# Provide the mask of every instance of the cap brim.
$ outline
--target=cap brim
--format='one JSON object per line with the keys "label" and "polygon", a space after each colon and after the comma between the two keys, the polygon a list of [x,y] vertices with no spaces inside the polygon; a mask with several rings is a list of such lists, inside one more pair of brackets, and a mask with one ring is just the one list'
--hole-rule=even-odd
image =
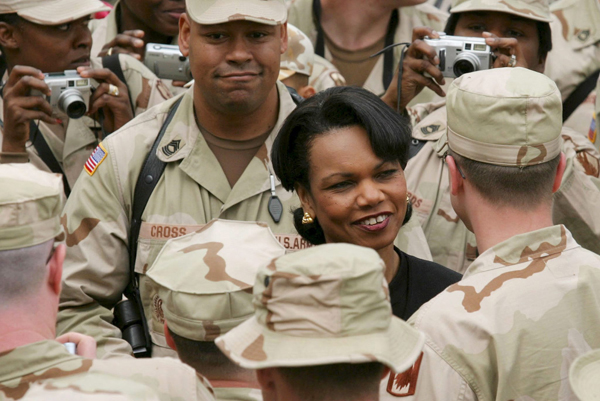
{"label": "cap brim", "polygon": [[549,11],[547,15],[543,15],[543,13],[537,13],[511,8],[499,1],[498,1],[493,4],[484,4],[481,2],[476,2],[474,6],[474,1],[467,1],[455,7],[451,8],[450,13],[452,14],[465,12],[488,11],[501,12],[510,14],[537,21],[550,23],[552,20]]}
{"label": "cap brim", "polygon": [[32,22],[44,25],[56,25],[76,20],[101,11],[109,11],[110,7],[97,0],[63,0],[59,2],[41,2],[37,5],[17,12],[20,17]]}
{"label": "cap brim", "polygon": [[290,367],[311,366],[341,363],[356,363],[379,362],[387,366],[397,373],[403,372],[410,368],[419,356],[424,344],[424,335],[400,319],[393,317],[387,330],[382,332],[354,336],[336,337],[309,337],[291,336],[270,330],[258,323],[255,316],[233,330],[215,340],[216,345],[233,361],[245,369],[259,369],[273,367]]}
{"label": "cap brim", "polygon": [[297,72],[286,69],[280,69],[278,80],[281,81],[290,77],[297,73]]}
{"label": "cap brim", "polygon": [[203,25],[211,25],[240,20],[246,20],[268,25],[276,25],[283,24],[287,19],[287,10],[284,3],[277,1],[251,0],[219,0],[204,11],[200,6],[201,2],[187,1],[187,13],[193,21]]}

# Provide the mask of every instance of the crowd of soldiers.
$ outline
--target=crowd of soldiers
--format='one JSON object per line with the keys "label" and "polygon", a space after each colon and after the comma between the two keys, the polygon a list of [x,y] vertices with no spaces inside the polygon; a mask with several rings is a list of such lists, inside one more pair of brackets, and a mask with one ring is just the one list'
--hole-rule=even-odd
{"label": "crowd of soldiers", "polygon": [[[600,0],[118,0],[0,0],[0,400],[173,400],[362,401],[409,397],[419,400],[600,400],[600,96]],[[192,80],[168,77],[148,63],[147,50],[171,45],[180,52],[173,60],[188,66]],[[447,64],[479,46],[488,50],[476,72],[447,74]],[[85,111],[68,106],[81,97]],[[443,39],[465,46],[455,52]]]}

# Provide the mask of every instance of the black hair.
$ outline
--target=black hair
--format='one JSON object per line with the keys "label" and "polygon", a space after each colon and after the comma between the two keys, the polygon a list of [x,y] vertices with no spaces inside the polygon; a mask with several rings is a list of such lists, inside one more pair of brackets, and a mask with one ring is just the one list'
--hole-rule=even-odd
{"label": "black hair", "polygon": [[[373,93],[359,87],[334,87],[321,92],[303,102],[286,119],[274,143],[271,154],[274,170],[286,190],[291,191],[299,184],[310,192],[309,177],[309,156],[312,143],[316,137],[338,129],[353,126],[360,126],[366,131],[374,154],[384,161],[398,161],[403,169],[407,166],[411,134],[411,124],[403,117],[394,111]],[[316,218],[312,224],[302,224],[303,209],[299,208],[294,211],[294,224],[299,234],[314,245],[325,243],[325,236]],[[409,209],[407,210],[405,221],[410,217]]]}
{"label": "black hair", "polygon": [[[7,14],[0,14],[0,22],[3,22],[9,25],[16,25],[21,22],[21,18],[15,13],[9,13]],[[3,75],[7,68],[7,63],[5,53],[1,45],[0,46],[0,80],[2,75]]]}
{"label": "black hair", "polygon": [[[538,56],[540,60],[544,60],[547,58],[547,54],[552,50],[552,38],[550,24],[546,22],[539,21],[535,21],[537,28],[539,45],[538,50]],[[454,35],[459,18],[462,13],[455,13],[451,14],[447,21],[444,32],[449,35]]]}

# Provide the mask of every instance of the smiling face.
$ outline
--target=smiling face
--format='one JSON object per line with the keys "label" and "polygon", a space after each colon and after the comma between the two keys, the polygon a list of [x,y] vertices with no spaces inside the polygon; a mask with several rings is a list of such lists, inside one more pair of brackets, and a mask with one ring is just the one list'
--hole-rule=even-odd
{"label": "smiling face", "polygon": [[278,25],[274,26],[247,21],[236,21],[212,25],[201,25],[191,21],[185,14],[182,19],[180,33],[180,49],[185,56],[189,55],[192,73],[195,80],[195,97],[211,108],[222,113],[249,113],[260,107],[271,93],[276,90],[275,84],[279,73],[280,57],[287,47],[287,34],[286,25]]}
{"label": "smiling face", "polygon": [[542,73],[544,70],[545,60],[539,56],[539,38],[537,25],[536,21],[527,19],[507,13],[487,11],[479,12],[465,12],[460,14],[454,33],[455,36],[482,37],[482,32],[489,32],[501,38],[516,38],[523,52],[527,63],[527,68]]}
{"label": "smiling face", "polygon": [[385,162],[374,154],[366,132],[361,126],[351,126],[342,128],[317,136],[310,147],[310,170],[309,175],[310,191],[302,187],[297,188],[304,211],[317,218],[322,228],[328,243],[344,242],[368,247],[378,251],[392,246],[404,219],[407,205],[407,190],[403,171],[398,161]]}
{"label": "smiling face", "polygon": [[182,0],[123,0],[122,4],[130,10],[137,18],[154,31],[166,36],[177,36],[179,29],[179,16],[185,12],[185,2]]}
{"label": "smiling face", "polygon": [[17,25],[11,26],[12,36],[8,43],[4,42],[5,38],[3,34],[3,45],[9,58],[9,65],[24,65],[37,68],[44,72],[61,72],[81,66],[90,66],[90,52],[92,41],[91,33],[88,27],[89,17],[85,17],[65,24],[49,26],[37,24],[21,19]]}

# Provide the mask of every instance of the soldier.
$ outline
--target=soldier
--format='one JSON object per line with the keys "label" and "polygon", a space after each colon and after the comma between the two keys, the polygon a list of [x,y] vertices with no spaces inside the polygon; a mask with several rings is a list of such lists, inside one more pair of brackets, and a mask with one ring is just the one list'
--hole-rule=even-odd
{"label": "soldier", "polygon": [[453,82],[448,94],[448,165],[452,205],[458,216],[476,236],[480,255],[469,267],[460,282],[449,287],[411,316],[410,323],[427,335],[423,360],[411,383],[416,387],[415,400],[531,400],[573,399],[568,382],[569,365],[577,355],[600,346],[600,308],[597,301],[600,289],[600,256],[582,248],[564,225],[552,225],[552,193],[559,189],[567,164],[565,155],[561,151],[561,97],[555,83],[544,75],[519,67],[487,70],[464,75]]}
{"label": "soldier", "polygon": [[374,250],[348,244],[326,244],[281,257],[260,268],[254,284],[255,316],[215,340],[217,346],[235,363],[247,369],[255,369],[265,401],[356,401],[361,400],[378,401],[379,381],[390,369],[397,373],[408,369],[420,356],[424,339],[423,335],[392,314],[387,284],[383,275],[385,265]]}
{"label": "soldier", "polygon": [[[0,192],[2,196],[0,207],[0,310],[0,381],[0,399],[19,400],[35,382],[88,372],[97,373],[107,373],[148,385],[164,399],[213,400],[205,381],[194,370],[177,361],[167,358],[142,361],[131,359],[108,361],[88,359],[79,355],[93,356],[94,349],[86,348],[86,341],[93,340],[84,336],[73,334],[55,340],[55,324],[61,284],[62,265],[65,254],[65,245],[56,241],[64,237],[59,218],[62,207],[62,181],[60,175],[46,173],[29,164],[1,164],[0,169]],[[59,341],[78,341],[77,355],[73,355]],[[117,383],[97,382],[106,390]]]}
{"label": "soldier", "polygon": [[579,401],[597,401],[600,393],[600,350],[591,350],[585,354],[578,357],[572,364],[569,371],[569,381],[573,392]]}
{"label": "soldier", "polygon": [[[593,78],[584,85],[584,81],[600,69],[600,2],[596,0],[562,0],[551,4],[550,9],[553,15],[553,19],[551,23],[552,33],[553,50],[549,53],[546,65],[545,73],[556,82],[561,92],[564,105],[563,114],[572,112],[571,116],[565,121],[565,126],[583,134],[587,134],[589,120],[593,113],[596,94]],[[576,100],[567,100],[580,85],[587,86],[587,91]],[[596,148],[600,148],[600,140],[594,143]]]}
{"label": "soldier", "polygon": [[[407,165],[406,177],[414,211],[421,221],[435,261],[462,273],[477,256],[477,246],[473,236],[458,218],[450,203],[449,185],[443,157],[446,151],[446,114],[445,101],[419,105],[409,109],[413,122],[413,143],[419,143],[414,156]],[[549,24],[551,17],[546,0],[533,1],[513,0],[507,2],[463,0],[455,0],[446,31],[450,34],[476,37],[483,36],[499,57],[494,61],[494,68],[517,65],[543,73],[547,52],[552,48]],[[554,215],[555,222],[566,224],[581,245],[595,252],[600,252],[600,224],[596,210],[600,200],[599,162],[600,155],[585,137],[569,129],[564,129],[562,150],[566,154],[568,166],[561,189],[555,194]],[[407,96],[426,79],[423,75],[424,69],[437,79],[441,79],[441,72],[434,66],[422,61],[423,54],[433,59],[432,48],[421,40],[416,40],[406,54],[403,81],[403,93]],[[419,28],[415,30],[424,36],[432,30]],[[400,103],[409,103],[408,97]]]}
{"label": "soldier", "polygon": [[253,315],[252,288],[259,267],[268,265],[272,260],[285,254],[285,249],[275,238],[268,227],[251,222],[241,222],[225,220],[215,220],[199,231],[167,242],[147,274],[150,279],[154,309],[151,324],[157,331],[164,329],[167,343],[178,352],[178,357],[212,382],[216,400],[262,400],[259,385],[253,372],[239,367],[228,359],[214,344],[215,338],[226,333]]}
{"label": "soldier", "polygon": [[[12,0],[0,3],[0,46],[8,66],[7,74],[2,78],[3,84],[2,96],[0,100],[0,162],[30,162],[40,169],[64,174],[65,191],[68,195],[82,171],[87,160],[101,138],[124,125],[133,117],[131,99],[137,114],[171,97],[169,90],[142,64],[128,56],[121,56],[119,60],[127,85],[120,81],[114,73],[94,62],[90,63],[91,36],[87,24],[90,14],[106,8],[99,0],[38,0],[34,1]],[[54,115],[51,104],[41,97],[31,96],[31,90],[37,90],[45,94],[50,94],[50,88],[44,81],[43,72],[60,72],[77,69],[84,78],[94,78],[96,88],[90,100],[88,116],[77,119]],[[103,111],[103,120],[95,114],[99,110]]]}
{"label": "soldier", "polygon": [[[371,58],[369,57],[391,44],[403,42],[410,42],[413,28],[425,25],[441,31],[447,18],[446,13],[428,4],[421,4],[426,0],[398,0],[383,2],[378,2],[368,5],[362,0],[347,0],[343,1],[325,0],[294,0],[289,7],[289,21],[308,35],[315,48],[315,53],[332,62],[339,70],[349,85],[361,86],[380,96],[384,93],[392,81],[399,61],[402,47],[398,47],[382,56]],[[422,102],[431,100],[434,94],[430,92],[421,95],[415,102]]]}
{"label": "soldier", "polygon": [[312,44],[306,35],[297,28],[288,23],[288,48],[281,58],[279,75],[278,79],[285,85],[293,89],[303,98],[308,98],[312,96],[316,93],[316,89],[309,84],[309,80],[313,70],[315,56]]}

